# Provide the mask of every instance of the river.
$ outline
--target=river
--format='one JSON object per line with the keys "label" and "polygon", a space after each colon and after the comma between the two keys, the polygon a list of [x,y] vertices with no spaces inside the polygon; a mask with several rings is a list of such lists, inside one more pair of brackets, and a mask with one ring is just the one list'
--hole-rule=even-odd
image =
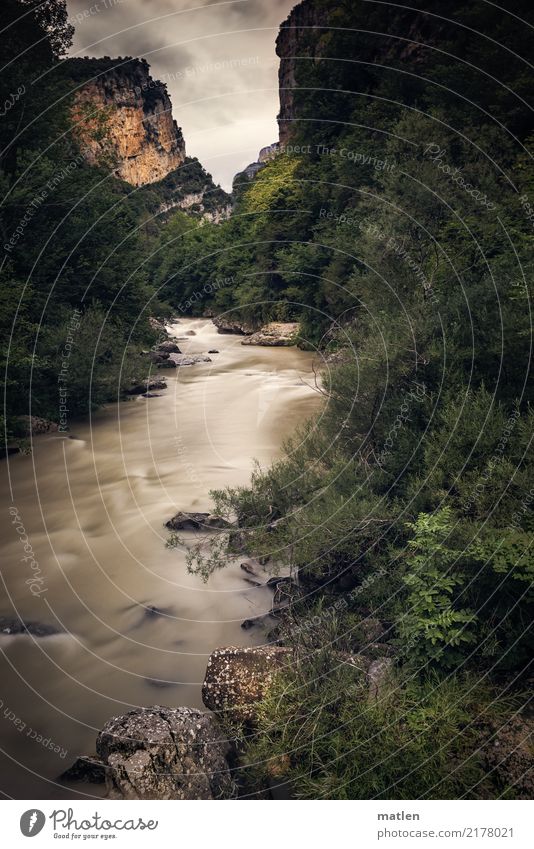
{"label": "river", "polygon": [[[210,510],[209,490],[248,483],[255,458],[264,466],[279,454],[282,442],[321,402],[313,388],[312,355],[293,348],[242,347],[239,335],[219,334],[208,320],[184,319],[169,328],[184,353],[204,353],[216,347],[211,363],[158,372],[169,384],[159,397],[134,399],[105,407],[86,421],[71,423],[70,437],[52,434],[35,439],[32,455],[15,455],[2,462],[1,617],[53,625],[66,633],[43,637],[0,634],[0,744],[2,748],[1,790],[8,798],[88,798],[102,794],[100,785],[57,783],[57,776],[81,754],[94,752],[95,736],[106,720],[140,705],[202,706],[200,690],[209,653],[217,646],[261,644],[265,634],[257,629],[242,630],[241,621],[269,610],[273,594],[266,588],[252,586],[237,561],[213,575],[207,585],[187,572],[184,551],[165,547],[168,533],[163,523],[179,510]],[[34,564],[31,570],[10,510],[17,510],[17,527],[27,534]],[[158,607],[166,615],[150,615],[150,606]],[[33,576],[40,583],[26,584]]]}

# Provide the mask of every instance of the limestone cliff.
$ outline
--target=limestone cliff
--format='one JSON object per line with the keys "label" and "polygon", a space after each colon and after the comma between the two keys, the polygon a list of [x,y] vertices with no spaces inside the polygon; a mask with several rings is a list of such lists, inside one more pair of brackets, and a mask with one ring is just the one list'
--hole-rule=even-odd
{"label": "limestone cliff", "polygon": [[66,70],[74,82],[74,102],[72,113],[76,136],[89,164],[103,165],[113,168],[118,177],[136,186],[140,186],[159,181],[185,161],[185,143],[180,129],[172,116],[171,102],[164,84],[151,78],[147,61],[136,59],[77,59],[68,61]]}

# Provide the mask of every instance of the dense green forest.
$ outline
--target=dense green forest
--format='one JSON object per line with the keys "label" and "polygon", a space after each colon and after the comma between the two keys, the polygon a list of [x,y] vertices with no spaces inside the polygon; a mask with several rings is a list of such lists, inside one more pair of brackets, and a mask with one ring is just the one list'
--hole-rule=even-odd
{"label": "dense green forest", "polygon": [[[318,419],[304,424],[274,467],[257,470],[249,487],[214,493],[218,511],[238,520],[246,551],[298,576],[299,590],[272,637],[293,648],[299,661],[279,677],[260,709],[259,726],[242,740],[241,766],[250,782],[289,781],[295,795],[306,798],[520,797],[528,792],[521,752],[532,721],[527,692],[532,651],[533,577],[531,321],[534,184],[532,86],[533,32],[513,15],[533,22],[527,0],[510,2],[506,11],[492,4],[430,1],[411,4],[439,17],[423,20],[421,41],[435,32],[437,48],[404,53],[395,47],[377,57],[377,33],[405,32],[406,19],[385,4],[305,0],[310,8],[323,10],[330,25],[306,32],[295,66],[294,120],[282,152],[253,178],[236,184],[234,213],[227,222],[203,225],[179,211],[157,225],[151,220],[158,201],[150,188],[140,192],[83,162],[68,130],[68,76],[54,72],[72,36],[61,4],[47,3],[12,27],[0,102],[11,105],[0,122],[3,265],[0,315],[7,386],[6,423],[8,440],[19,433],[21,414],[55,416],[58,359],[74,309],[82,311],[72,375],[72,413],[79,414],[118,395],[131,377],[135,352],[153,341],[148,316],[167,315],[187,301],[193,313],[222,312],[256,325],[272,319],[300,321],[300,346],[315,351],[325,405]],[[354,668],[342,659],[355,654],[394,660],[393,683],[372,703]],[[206,576],[232,553],[232,540],[191,565]],[[511,754],[500,762],[491,746],[504,727],[515,736]],[[3,11],[14,18],[37,3],[8,0]]]}
{"label": "dense green forest", "polygon": [[[420,49],[409,61],[393,46],[380,58],[373,33],[404,31],[389,6],[310,0],[308,8],[324,9],[333,28],[310,30],[296,49],[294,119],[282,153],[251,181],[237,185],[235,215],[216,229],[191,231],[183,218],[172,220],[162,235],[166,261],[155,270],[170,296],[200,289],[216,274],[236,282],[217,291],[212,307],[253,324],[270,319],[301,321],[301,346],[317,350],[317,368],[323,371],[324,411],[287,445],[284,460],[256,474],[249,488],[215,493],[219,511],[240,521],[247,551],[277,566],[288,563],[300,584],[300,594],[283,616],[275,637],[294,648],[300,661],[281,677],[263,705],[259,730],[246,738],[243,762],[253,779],[288,780],[299,797],[322,798],[522,796],[528,783],[519,753],[529,735],[528,672],[532,657],[533,567],[531,326],[534,167],[531,68],[532,30],[495,5],[447,3],[446,16],[458,23],[435,19],[438,49]],[[367,703],[366,690],[342,657],[354,653],[394,659],[396,685],[376,703]],[[515,716],[517,752],[488,767],[488,750]],[[208,557],[199,551],[192,567],[206,574],[224,563],[227,551],[216,548]],[[529,20],[533,13],[527,2],[513,2],[506,10]],[[414,4],[440,15],[443,3]],[[433,35],[427,18],[422,32]]]}

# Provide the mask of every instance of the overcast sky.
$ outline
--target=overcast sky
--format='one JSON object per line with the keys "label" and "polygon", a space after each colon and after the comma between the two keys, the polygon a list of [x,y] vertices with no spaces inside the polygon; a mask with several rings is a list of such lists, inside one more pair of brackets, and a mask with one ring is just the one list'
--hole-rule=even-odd
{"label": "overcast sky", "polygon": [[124,56],[145,57],[151,66],[151,75],[166,82],[172,100],[174,117],[182,128],[188,155],[197,156],[204,166],[224,188],[230,189],[234,174],[256,159],[259,149],[278,139],[276,119],[279,107],[277,78],[278,62],[275,52],[275,40],[279,26],[297,0],[231,0],[215,2],[208,0],[67,0],[69,15],[76,31],[71,55],[80,56]]}

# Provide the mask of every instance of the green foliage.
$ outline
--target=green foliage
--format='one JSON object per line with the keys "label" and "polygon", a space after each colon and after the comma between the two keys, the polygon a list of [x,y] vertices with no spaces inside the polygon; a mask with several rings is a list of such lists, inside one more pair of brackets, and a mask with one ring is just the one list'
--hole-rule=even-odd
{"label": "green foliage", "polygon": [[423,687],[413,681],[399,681],[376,701],[368,701],[362,677],[355,668],[330,655],[319,652],[296,664],[290,670],[278,676],[258,710],[258,729],[247,745],[243,765],[249,785],[286,783],[298,799],[349,799],[480,798],[486,794],[484,760],[481,744],[485,721],[509,710],[509,705],[493,702],[490,693],[471,678],[441,680],[432,675]]}
{"label": "green foliage", "polygon": [[408,541],[407,572],[403,579],[408,591],[406,599],[407,612],[400,622],[400,632],[402,651],[412,664],[424,666],[433,661],[453,666],[461,660],[463,654],[455,649],[462,644],[475,642],[472,626],[476,617],[471,610],[455,608],[454,596],[467,579],[461,568],[462,551],[452,549],[446,544],[454,528],[450,508],[445,508],[435,514],[420,514],[415,523],[407,523],[414,536]]}

